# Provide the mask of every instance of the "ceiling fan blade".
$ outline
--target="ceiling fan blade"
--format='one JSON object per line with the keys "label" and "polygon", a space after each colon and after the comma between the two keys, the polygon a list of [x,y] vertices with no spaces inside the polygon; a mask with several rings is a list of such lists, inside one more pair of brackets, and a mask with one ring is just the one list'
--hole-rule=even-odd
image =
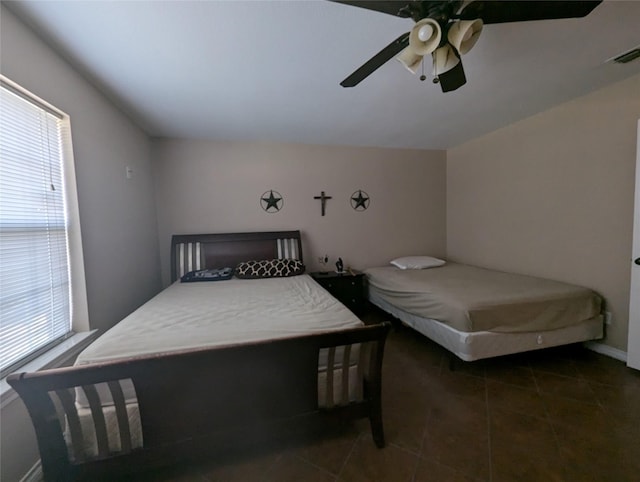
{"label": "ceiling fan blade", "polygon": [[449,92],[457,89],[466,83],[466,78],[462,64],[461,60],[455,67],[443,73],[438,75],[439,83],[443,92]]}
{"label": "ceiling fan blade", "polygon": [[401,35],[387,46],[340,83],[341,86],[346,87],[352,87],[358,84],[381,66],[409,45],[409,32],[408,32]]}
{"label": "ceiling fan blade", "polygon": [[396,1],[392,0],[388,1],[355,1],[329,0],[333,2],[368,9],[404,18],[410,18],[411,14],[406,7],[407,7],[411,0],[400,0]]}
{"label": "ceiling fan blade", "polygon": [[467,5],[458,16],[462,20],[470,20],[481,18],[485,24],[490,24],[525,21],[583,17],[589,14],[594,8],[600,4],[602,0],[588,1],[521,1],[505,0],[491,1],[477,0]]}

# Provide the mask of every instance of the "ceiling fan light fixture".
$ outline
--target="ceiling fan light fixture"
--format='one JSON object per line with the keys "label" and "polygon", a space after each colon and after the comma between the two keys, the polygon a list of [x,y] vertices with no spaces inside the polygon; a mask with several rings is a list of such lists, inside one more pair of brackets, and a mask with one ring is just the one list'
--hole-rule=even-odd
{"label": "ceiling fan light fixture", "polygon": [[407,70],[414,74],[416,74],[419,68],[424,56],[415,54],[413,50],[409,47],[406,47],[396,58]]}
{"label": "ceiling fan light fixture", "polygon": [[[371,58],[340,83],[343,87],[354,87],[395,56],[411,71],[415,73],[425,55],[432,54],[434,77],[434,82],[439,83],[444,93],[455,90],[466,83],[466,78],[461,60],[461,56],[469,52],[476,43],[485,23],[490,24],[585,17],[604,0],[556,1],[525,1],[443,0],[439,1],[425,0],[359,1],[333,0],[337,2],[404,18],[411,18],[416,21],[410,32],[403,33]],[[622,61],[635,59],[635,52],[618,59]],[[421,76],[421,80],[425,79],[424,71]]]}
{"label": "ceiling fan light fixture", "polygon": [[460,62],[460,58],[456,54],[452,46],[448,44],[439,48],[433,52],[434,74],[436,77],[456,67]]}
{"label": "ceiling fan light fixture", "polygon": [[417,22],[410,32],[409,41],[409,47],[413,50],[414,54],[422,56],[427,55],[435,51],[440,43],[442,36],[442,34],[440,26],[436,20],[430,18],[426,18]]}
{"label": "ceiling fan light fixture", "polygon": [[455,22],[451,25],[447,35],[450,44],[454,46],[461,55],[464,55],[471,50],[478,40],[483,28],[483,22],[480,18],[475,20],[463,20]]}

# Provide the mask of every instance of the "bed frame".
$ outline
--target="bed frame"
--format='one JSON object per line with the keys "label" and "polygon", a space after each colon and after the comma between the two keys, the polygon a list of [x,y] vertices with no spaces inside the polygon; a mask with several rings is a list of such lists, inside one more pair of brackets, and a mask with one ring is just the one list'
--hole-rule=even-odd
{"label": "bed frame", "polygon": [[[35,428],[45,481],[107,479],[180,460],[235,434],[253,438],[287,424],[299,425],[300,420],[327,416],[351,419],[364,417],[369,419],[374,441],[380,449],[385,444],[381,410],[381,370],[385,340],[391,325],[383,323],[340,331],[243,344],[218,348],[206,348],[130,358],[110,362],[9,375],[8,381],[24,401]],[[231,265],[232,260],[240,261],[262,256],[277,257],[282,238],[292,240],[289,247],[297,245],[299,260],[302,254],[299,231],[285,232],[174,236],[172,242],[172,280],[179,276],[179,266],[188,270],[188,263],[182,263],[176,252],[182,253],[182,259],[197,259],[201,268],[213,268]],[[98,454],[89,454],[85,449],[86,427],[80,423],[79,409],[74,402],[77,387],[83,390],[90,405],[91,437],[95,436]],[[124,401],[122,382],[134,384],[140,425],[132,427],[130,413],[132,403]],[[107,411],[115,413],[120,450],[112,450],[105,421]],[[106,384],[114,404],[106,407],[100,400],[98,384]],[[326,369],[320,377],[318,366],[321,353],[327,357]],[[136,430],[142,433],[142,445],[136,448],[133,437]],[[355,362],[349,354],[358,349],[359,356]],[[222,246],[223,255],[215,254],[215,245]],[[190,244],[191,255],[185,255],[185,246]],[[319,393],[324,394],[324,400],[319,401]],[[356,396],[351,389],[355,385]]]}

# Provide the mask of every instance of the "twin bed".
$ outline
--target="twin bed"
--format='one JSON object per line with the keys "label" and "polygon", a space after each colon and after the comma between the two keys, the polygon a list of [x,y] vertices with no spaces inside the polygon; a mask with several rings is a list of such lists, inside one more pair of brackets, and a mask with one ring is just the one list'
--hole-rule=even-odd
{"label": "twin bed", "polygon": [[400,269],[394,266],[372,268],[365,270],[369,283],[369,298],[372,303],[439,344],[463,360],[470,361],[601,338],[603,334],[602,301],[600,296],[588,288],[541,278],[508,273],[455,263],[447,263],[425,269]]}
{"label": "twin bed", "polygon": [[221,281],[182,283],[179,278],[194,270],[234,267],[249,260],[302,260],[300,233],[296,231],[281,232],[174,236],[172,242],[172,284],[103,335],[79,355],[73,367],[11,375],[8,380],[24,401],[35,426],[45,480],[116,478],[120,474],[171,461],[233,438],[249,442],[286,425],[299,425],[306,419],[328,416],[369,419],[374,441],[380,447],[385,446],[381,410],[381,362],[389,324],[367,326],[307,275],[273,277],[257,274],[255,279],[232,279]]}

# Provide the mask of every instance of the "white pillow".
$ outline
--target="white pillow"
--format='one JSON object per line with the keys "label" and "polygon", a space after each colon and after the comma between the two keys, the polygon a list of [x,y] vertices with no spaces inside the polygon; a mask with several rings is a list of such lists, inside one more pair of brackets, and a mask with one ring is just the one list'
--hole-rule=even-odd
{"label": "white pillow", "polygon": [[445,264],[445,261],[440,259],[428,256],[409,256],[395,259],[390,262],[393,265],[401,269],[423,269],[441,266]]}

